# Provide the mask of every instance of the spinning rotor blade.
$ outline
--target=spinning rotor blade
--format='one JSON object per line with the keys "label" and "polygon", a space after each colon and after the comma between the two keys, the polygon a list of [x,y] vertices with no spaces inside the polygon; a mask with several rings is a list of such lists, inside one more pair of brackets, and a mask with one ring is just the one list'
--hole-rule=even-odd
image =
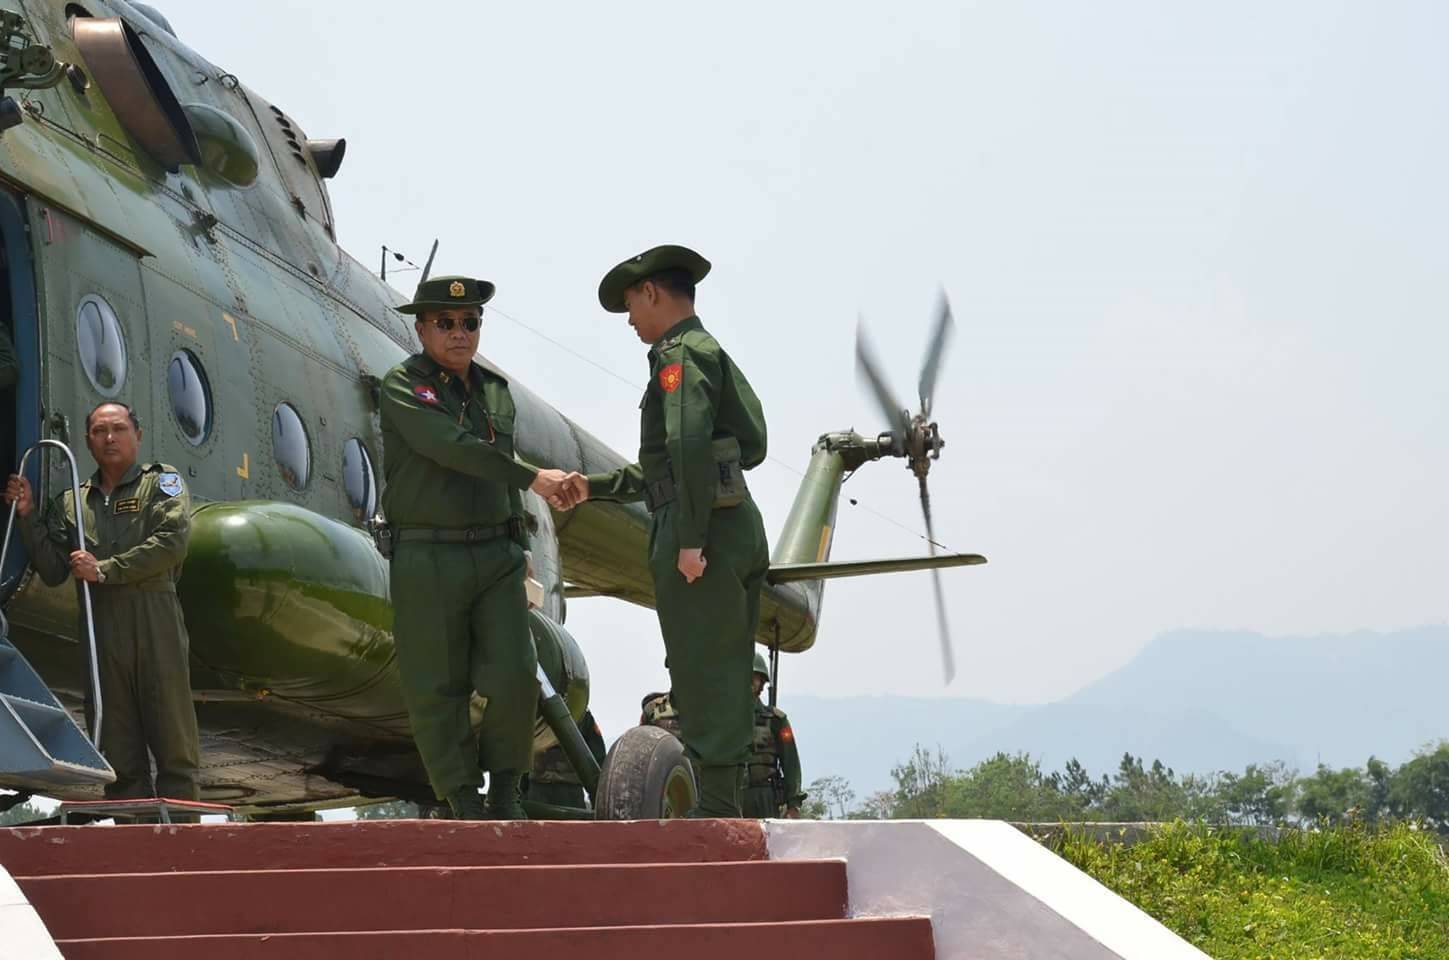
{"label": "spinning rotor blade", "polygon": [[[945,682],[948,686],[953,681],[955,673],[955,665],[954,654],[947,621],[943,588],[941,582],[939,569],[932,569],[933,586]],[[930,552],[933,557],[936,553],[936,547],[929,492],[926,478],[922,475],[919,479],[921,503],[926,526]]]}
{"label": "spinning rotor blade", "polygon": [[903,406],[899,402],[881,374],[879,362],[861,324],[857,330],[856,352],[857,372],[866,379],[878,404],[891,428],[903,436],[910,426]]}
{"label": "spinning rotor blade", "polygon": [[953,331],[954,323],[948,300],[943,290],[940,299],[936,322],[924,356],[919,383],[920,412],[923,417],[929,419],[938,374],[948,341]]}

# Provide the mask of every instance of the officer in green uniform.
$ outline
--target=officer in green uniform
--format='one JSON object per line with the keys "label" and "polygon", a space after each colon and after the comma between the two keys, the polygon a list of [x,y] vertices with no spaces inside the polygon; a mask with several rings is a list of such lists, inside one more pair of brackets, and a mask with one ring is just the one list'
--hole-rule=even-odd
{"label": "officer in green uniform", "polygon": [[610,473],[573,478],[564,506],[589,498],[645,502],[652,515],[649,561],[674,700],[681,718],[681,737],[700,774],[700,801],[691,816],[739,817],[741,770],[749,755],[752,721],[748,681],[761,590],[768,567],[768,548],[761,517],[745,486],[744,473],[766,458],[766,426],[760,403],[745,376],[694,313],[694,291],[711,267],[708,261],[690,249],[672,245],[655,247],[610,269],[598,288],[601,305],[610,312],[625,313],[639,338],[649,345],[650,380],[643,398],[639,461]]}
{"label": "officer in green uniform", "polygon": [[[382,499],[392,538],[390,581],[401,683],[416,742],[437,798],[447,800],[456,818],[524,818],[519,795],[520,778],[530,769],[537,696],[536,655],[528,625],[525,579],[527,539],[523,523],[522,489],[554,496],[565,478],[563,471],[538,469],[514,459],[515,408],[505,379],[475,363],[483,305],[494,295],[494,284],[466,277],[439,277],[421,282],[412,302],[397,309],[416,317],[415,328],[424,349],[387,372],[382,384],[381,413],[386,485]],[[475,690],[485,701],[481,730],[475,738],[470,720],[470,699]],[[488,805],[478,796],[482,770],[489,771]]]}
{"label": "officer in green uniform", "polygon": [[801,771],[798,751],[793,730],[784,711],[766,705],[760,698],[765,685],[770,682],[769,667],[763,655],[756,653],[752,680],[754,696],[754,737],[743,806],[745,816],[755,818],[774,818],[783,815],[788,818],[798,818],[806,794],[801,791]]}
{"label": "officer in green uniform", "polygon": [[[107,798],[130,799],[158,796],[174,799],[198,800],[199,742],[189,677],[189,641],[176,593],[190,533],[189,495],[179,472],[164,463],[137,464],[141,433],[138,419],[126,404],[110,402],[97,406],[86,419],[86,441],[99,470],[80,485],[87,550],[76,550],[76,505],[69,489],[54,500],[41,517],[35,510],[31,488],[23,477],[10,476],[5,493],[6,502],[15,503],[22,537],[37,574],[49,585],[60,585],[68,575],[91,584],[102,708],[101,751],[116,772],[116,781],[104,788]],[[148,748],[155,758],[156,776],[153,785]],[[87,686],[87,715],[93,711]]]}

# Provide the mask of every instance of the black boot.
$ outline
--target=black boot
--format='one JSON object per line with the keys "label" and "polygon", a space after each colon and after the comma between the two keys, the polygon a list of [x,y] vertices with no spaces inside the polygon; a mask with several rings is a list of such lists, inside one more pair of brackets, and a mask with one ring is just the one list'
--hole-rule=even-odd
{"label": "black boot", "polygon": [[698,765],[697,769],[699,774],[700,795],[698,803],[688,816],[692,818],[742,818],[740,801],[740,786],[742,767],[738,765],[712,766]]}
{"label": "black boot", "polygon": [[465,785],[449,793],[446,799],[452,813],[452,818],[456,820],[482,820],[488,818],[483,799],[479,794],[477,785]]}
{"label": "black boot", "polygon": [[487,798],[487,818],[499,820],[526,820],[527,815],[521,803],[520,786],[521,774],[514,771],[490,771]]}

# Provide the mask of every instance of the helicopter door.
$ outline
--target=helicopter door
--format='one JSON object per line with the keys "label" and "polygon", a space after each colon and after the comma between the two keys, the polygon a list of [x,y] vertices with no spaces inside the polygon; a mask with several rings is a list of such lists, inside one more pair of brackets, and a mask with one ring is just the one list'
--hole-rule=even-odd
{"label": "helicopter door", "polygon": [[[24,211],[21,199],[8,191],[0,190],[0,325],[13,346],[18,368],[17,382],[9,387],[0,387],[0,480],[12,474],[20,454],[40,437],[40,380],[35,281],[26,235]],[[0,602],[7,600],[16,587],[28,560],[17,534],[11,545],[5,568],[0,574]],[[10,511],[4,510],[0,515],[0,534]]]}

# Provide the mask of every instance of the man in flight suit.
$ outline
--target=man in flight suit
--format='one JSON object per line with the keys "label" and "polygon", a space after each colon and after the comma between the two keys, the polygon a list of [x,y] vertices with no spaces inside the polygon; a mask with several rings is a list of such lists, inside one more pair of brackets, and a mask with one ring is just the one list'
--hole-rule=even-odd
{"label": "man in flight suit", "polygon": [[[21,535],[34,568],[44,582],[55,587],[69,576],[90,582],[103,713],[100,749],[117,776],[105,789],[106,798],[129,799],[152,797],[198,800],[199,732],[190,689],[188,638],[176,592],[190,534],[190,498],[179,472],[165,463],[136,463],[142,434],[138,419],[126,404],[109,402],[98,405],[86,418],[86,442],[99,470],[80,485],[87,550],[76,550],[76,505],[69,489],[55,499],[41,517],[35,510],[29,481],[13,474],[6,485],[5,501],[15,504]],[[156,761],[156,778],[153,786],[148,748]],[[86,708],[89,721],[93,708],[88,684]]]}
{"label": "man in flight suit", "polygon": [[[525,585],[527,539],[520,491],[528,488],[546,497],[557,493],[566,475],[562,471],[537,469],[514,459],[515,407],[505,378],[475,363],[483,305],[494,295],[494,284],[466,277],[439,277],[421,282],[412,302],[397,309],[416,317],[415,328],[423,349],[388,372],[382,383],[381,414],[386,484],[382,503],[394,540],[390,579],[401,684],[415,740],[437,798],[447,800],[456,819],[523,819],[519,779],[530,770],[538,688],[536,651],[529,631]],[[469,703],[474,690],[486,701],[479,736],[473,736]],[[480,797],[481,769],[490,772],[487,808]]]}
{"label": "man in flight suit", "polygon": [[798,751],[792,727],[784,711],[767,705],[760,699],[764,686],[771,681],[768,664],[762,654],[756,653],[752,680],[754,696],[754,736],[743,806],[745,816],[753,818],[773,818],[777,817],[798,818],[806,794],[801,791],[801,770]]}
{"label": "man in flight suit", "polygon": [[742,769],[749,755],[753,717],[749,683],[754,632],[759,618],[760,594],[770,559],[761,517],[746,488],[743,473],[766,458],[766,426],[760,403],[743,373],[703,325],[694,310],[695,286],[708,274],[710,263],[691,249],[668,245],[652,248],[612,268],[599,285],[599,301],[607,312],[626,313],[638,337],[649,346],[650,379],[643,399],[639,461],[604,475],[572,476],[561,505],[570,506],[588,498],[645,502],[652,515],[649,561],[674,702],[681,720],[681,738],[700,775],[700,800],[691,817],[739,817]]}

